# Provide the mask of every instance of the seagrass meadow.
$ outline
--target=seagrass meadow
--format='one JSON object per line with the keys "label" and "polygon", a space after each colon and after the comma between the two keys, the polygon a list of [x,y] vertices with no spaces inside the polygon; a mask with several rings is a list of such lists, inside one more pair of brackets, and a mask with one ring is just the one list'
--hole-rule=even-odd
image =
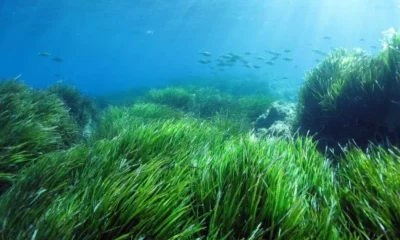
{"label": "seagrass meadow", "polygon": [[237,88],[250,89],[244,93],[235,91],[234,83],[224,82],[227,86],[185,84],[135,91],[118,99],[114,96],[92,98],[84,95],[76,88],[60,83],[44,89],[33,89],[18,79],[3,80],[0,86],[0,239],[11,239],[210,239],[400,239],[400,151],[399,147],[400,125],[400,32],[391,30],[385,36],[383,47],[378,55],[372,56],[361,50],[337,49],[307,74],[299,93],[292,137],[282,137],[269,134],[256,134],[253,123],[269,109],[273,102],[281,99],[272,90],[258,91],[263,88],[260,82],[243,81]]}

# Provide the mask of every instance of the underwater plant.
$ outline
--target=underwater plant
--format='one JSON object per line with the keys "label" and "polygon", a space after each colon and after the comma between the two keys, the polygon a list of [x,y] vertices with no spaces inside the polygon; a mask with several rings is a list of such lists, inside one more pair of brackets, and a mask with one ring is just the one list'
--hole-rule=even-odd
{"label": "underwater plant", "polygon": [[100,139],[87,146],[78,146],[65,151],[44,155],[33,164],[24,170],[10,190],[0,198],[1,234],[9,239],[35,238],[40,239],[125,239],[129,238],[178,239],[203,238],[211,239],[252,238],[278,238],[297,237],[334,238],[338,236],[333,171],[320,153],[316,151],[316,146],[311,140],[298,138],[290,142],[283,140],[259,141],[250,135],[226,136],[223,128],[216,127],[212,122],[185,117],[181,119],[137,121],[127,118],[122,119],[115,135]]}
{"label": "underwater plant", "polygon": [[136,149],[137,156],[147,155],[138,149],[140,142],[136,141],[132,143],[135,148],[126,148],[126,143],[136,138],[131,134],[124,134],[116,139],[98,142],[88,150],[80,147],[56,154],[50,154],[25,171],[24,178],[19,179],[18,183],[4,196],[0,199],[1,205],[0,219],[2,220],[1,233],[9,239],[25,239],[34,236],[38,239],[69,239],[73,238],[84,239],[110,239],[145,236],[150,238],[165,239],[189,236],[198,231],[199,224],[188,216],[190,212],[190,195],[187,195],[187,186],[190,182],[186,180],[188,168],[181,165],[173,166],[170,158],[161,159],[148,155],[145,160],[149,161],[154,158],[149,164],[140,164],[140,158],[129,158],[130,151]]}
{"label": "underwater plant", "polygon": [[119,106],[128,107],[138,102],[149,90],[149,88],[145,87],[140,87],[142,88],[138,88],[122,91],[120,91],[113,93],[97,96],[94,99],[95,102],[99,109],[105,109],[110,106]]}
{"label": "underwater plant", "polygon": [[[258,138],[248,131],[248,123],[241,115],[217,114],[207,118],[200,118],[176,108],[154,103],[138,103],[128,107],[110,107],[101,114],[98,127],[89,140],[66,149],[70,145],[62,145],[39,153],[36,145],[18,155],[31,162],[18,172],[11,171],[13,184],[0,196],[0,235],[6,239],[136,239],[140,238],[159,239],[306,239],[324,239],[399,238],[398,191],[400,185],[397,175],[400,169],[400,150],[394,147],[389,150],[376,146],[364,150],[358,147],[346,148],[342,157],[336,165],[318,150],[318,144],[310,137],[297,136],[289,138]],[[77,126],[61,100],[45,91],[31,90],[18,81],[8,81],[1,85],[1,103],[9,106],[17,106],[20,114],[27,110],[21,106],[29,105],[37,110],[42,106],[29,95],[40,96],[45,103],[57,103],[63,113],[62,119],[69,119],[77,131]],[[34,112],[31,122],[39,121],[38,113]],[[26,98],[25,104],[18,106],[15,101]],[[0,115],[3,120],[9,110]],[[46,137],[54,136],[48,132]]]}
{"label": "underwater plant", "polygon": [[282,139],[263,141],[248,136],[243,138],[233,138],[218,148],[201,155],[196,163],[196,182],[194,186],[195,200],[193,204],[197,215],[206,217],[204,223],[206,228],[203,232],[209,239],[303,239],[308,237],[314,239],[334,239],[339,237],[339,229],[337,223],[337,212],[334,176],[333,171],[323,156],[316,151],[316,145],[309,139],[298,138],[288,142]]}
{"label": "underwater plant", "polygon": [[252,122],[267,109],[272,101],[276,96],[272,92],[270,88],[270,83],[265,79],[260,79],[224,78],[212,80],[205,78],[193,78],[175,80],[175,84],[168,87],[154,89],[140,88],[118,93],[115,96],[111,95],[97,98],[97,102],[105,108],[107,104],[115,106],[130,106],[136,103],[142,102],[160,104],[180,109],[195,116],[203,118],[208,118],[217,114],[238,115],[247,116]]}
{"label": "underwater plant", "polygon": [[271,86],[271,82],[268,76],[261,77],[256,75],[245,75],[239,77],[235,75],[226,75],[228,76],[212,77],[214,78],[204,77],[194,77],[179,79],[172,80],[173,85],[186,86],[191,86],[199,88],[211,88],[216,89],[223,93],[237,96],[254,95],[274,95]]}
{"label": "underwater plant", "polygon": [[65,106],[69,108],[69,112],[72,117],[82,129],[88,124],[97,119],[98,111],[95,105],[93,100],[88,97],[81,94],[77,88],[62,83],[58,83],[51,86],[46,90],[49,92],[56,95],[64,102]]}
{"label": "underwater plant", "polygon": [[248,118],[250,122],[253,122],[264,113],[265,113],[268,108],[270,107],[273,102],[274,98],[272,96],[264,95],[250,95],[246,96],[243,96],[238,99],[238,104],[241,112]]}
{"label": "underwater plant", "polygon": [[169,87],[165,89],[159,89],[150,91],[143,101],[152,103],[161,104],[182,110],[192,116],[207,119],[223,115],[229,118],[234,118],[240,121],[246,121],[250,123],[255,120],[270,107],[273,100],[273,97],[269,95],[243,95],[237,96],[229,94],[212,87],[185,86],[187,87]]}
{"label": "underwater plant", "polygon": [[230,116],[234,114],[238,107],[235,103],[233,96],[225,93],[223,93],[219,90],[214,88],[201,88],[192,86],[186,89],[193,94],[194,98],[194,103],[190,110],[196,116],[202,118],[209,118],[216,115],[220,114],[224,114]]}
{"label": "underwater plant", "polygon": [[57,96],[44,91],[30,89],[26,85],[19,81],[15,80],[8,80],[0,83],[0,184],[0,191],[4,191],[15,178],[19,171],[24,165],[33,161],[39,156],[49,152],[67,148],[76,142],[78,138],[78,127],[69,115],[68,110]]}
{"label": "underwater plant", "polygon": [[160,89],[154,89],[150,90],[145,96],[143,101],[148,102],[165,105],[171,107],[177,108],[183,110],[188,110],[193,103],[194,99],[195,96],[187,91],[186,89],[179,87],[166,87],[168,88]]}
{"label": "underwater plant", "polygon": [[168,107],[163,105],[148,103],[138,103],[128,107],[110,107],[100,115],[100,119],[98,128],[97,128],[93,137],[96,140],[105,138],[110,139],[118,135],[119,132],[123,131],[130,125],[134,125],[138,123],[148,124],[152,121],[162,121],[178,119],[185,117],[185,115],[182,111]]}
{"label": "underwater plant", "polygon": [[338,148],[338,144],[345,145],[351,140],[362,147],[366,147],[370,141],[380,143],[385,141],[398,142],[400,135],[400,127],[399,123],[400,115],[400,77],[399,73],[400,67],[399,63],[400,57],[400,32],[392,32],[391,37],[385,40],[385,45],[378,57],[373,57],[358,49],[353,51],[341,50],[336,51],[314,69],[306,76],[305,83],[300,91],[299,97],[297,127],[300,127],[300,132],[304,134],[309,132],[319,140],[321,147],[329,147]]}
{"label": "underwater plant", "polygon": [[387,150],[377,146],[373,146],[365,151],[355,147],[345,151],[345,155],[342,160],[339,167],[340,201],[340,207],[343,212],[345,227],[350,236],[355,236],[367,239],[398,239],[400,236],[400,231],[398,226],[400,226],[400,196],[399,192],[400,186],[400,180],[398,174],[400,171],[400,149],[393,147]]}
{"label": "underwater plant", "polygon": [[127,236],[144,236],[160,239],[185,237],[199,231],[199,220],[192,215],[190,187],[193,181],[191,162],[200,149],[206,149],[204,143],[209,142],[209,148],[223,141],[218,129],[207,123],[192,119],[157,121],[132,121],[126,118],[123,128],[111,139],[102,139],[86,147],[76,147],[67,151],[46,155],[24,171],[14,186],[4,196],[0,197],[0,205],[1,233],[9,238],[23,238],[34,235],[39,239],[48,238],[69,238],[73,237],[84,238],[114,238]]}
{"label": "underwater plant", "polygon": [[86,167],[85,160],[90,152],[90,148],[86,146],[76,146],[64,151],[52,152],[42,155],[35,159],[34,163],[30,164],[14,177],[15,182],[4,194],[0,196],[0,219],[1,223],[0,230],[1,239],[24,239],[32,237],[34,230],[32,227],[46,211],[51,203],[64,194],[74,188],[75,185],[79,183],[80,175],[84,168]]}

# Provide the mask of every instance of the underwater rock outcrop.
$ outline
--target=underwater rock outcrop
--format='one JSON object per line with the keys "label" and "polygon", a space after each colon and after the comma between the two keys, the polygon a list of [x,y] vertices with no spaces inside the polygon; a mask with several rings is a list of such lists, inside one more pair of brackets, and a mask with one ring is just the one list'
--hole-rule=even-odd
{"label": "underwater rock outcrop", "polygon": [[351,141],[362,147],[366,147],[370,142],[381,143],[385,142],[398,143],[400,138],[400,125],[397,120],[400,116],[400,33],[391,29],[385,33],[382,50],[378,56],[372,56],[359,49],[353,51],[343,50],[337,50],[307,75],[299,94],[298,115],[296,126],[300,128],[300,133],[314,135],[322,147],[338,148],[339,144],[344,145]]}
{"label": "underwater rock outcrop", "polygon": [[268,109],[266,113],[257,118],[254,124],[255,131],[259,135],[270,135],[275,136],[290,137],[292,134],[292,126],[295,119],[296,110],[296,105],[293,103],[281,101],[277,101],[272,103],[271,107]]}

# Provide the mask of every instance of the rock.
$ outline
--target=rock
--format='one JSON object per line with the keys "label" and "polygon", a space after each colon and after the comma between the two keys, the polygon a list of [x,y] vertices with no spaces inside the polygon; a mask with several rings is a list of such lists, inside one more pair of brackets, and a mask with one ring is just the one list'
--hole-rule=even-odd
{"label": "rock", "polygon": [[296,106],[294,103],[282,101],[277,101],[272,103],[271,107],[267,110],[267,113],[262,115],[255,121],[254,125],[255,131],[257,135],[266,135],[277,136],[288,137],[292,136],[292,127],[295,119],[296,113]]}
{"label": "rock", "polygon": [[89,120],[85,125],[83,130],[82,133],[83,138],[86,138],[87,139],[91,137],[93,133],[94,125],[92,119],[89,119]]}

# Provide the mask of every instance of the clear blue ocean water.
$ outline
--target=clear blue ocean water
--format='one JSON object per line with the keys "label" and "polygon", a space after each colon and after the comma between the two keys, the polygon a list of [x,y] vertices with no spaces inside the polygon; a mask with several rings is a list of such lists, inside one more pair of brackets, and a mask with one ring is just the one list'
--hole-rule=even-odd
{"label": "clear blue ocean water", "polygon": [[[302,83],[305,73],[316,65],[316,60],[322,58],[312,50],[328,52],[333,48],[340,47],[352,48],[359,47],[374,53],[379,51],[381,32],[391,27],[398,28],[400,23],[400,0],[394,0],[168,0],[24,0],[0,0],[0,78],[5,79],[21,75],[21,79],[31,86],[40,88],[53,84],[62,79],[66,83],[75,85],[85,93],[96,95],[143,86],[156,86],[168,84],[173,79],[236,77],[247,77],[263,79],[267,81],[284,78],[288,85],[298,86]],[[203,51],[211,52],[213,59],[221,55],[232,53],[244,56],[253,64],[260,64],[260,69],[243,67],[241,64],[226,68],[222,71],[208,69],[213,64],[202,64],[197,61],[205,58],[198,54]],[[273,67],[268,65],[255,57],[272,58],[265,50],[282,52],[286,49],[292,51],[286,54],[292,61],[277,61]],[[38,52],[49,52],[51,57],[38,56]],[[51,61],[55,57],[62,58],[62,62]]]}

